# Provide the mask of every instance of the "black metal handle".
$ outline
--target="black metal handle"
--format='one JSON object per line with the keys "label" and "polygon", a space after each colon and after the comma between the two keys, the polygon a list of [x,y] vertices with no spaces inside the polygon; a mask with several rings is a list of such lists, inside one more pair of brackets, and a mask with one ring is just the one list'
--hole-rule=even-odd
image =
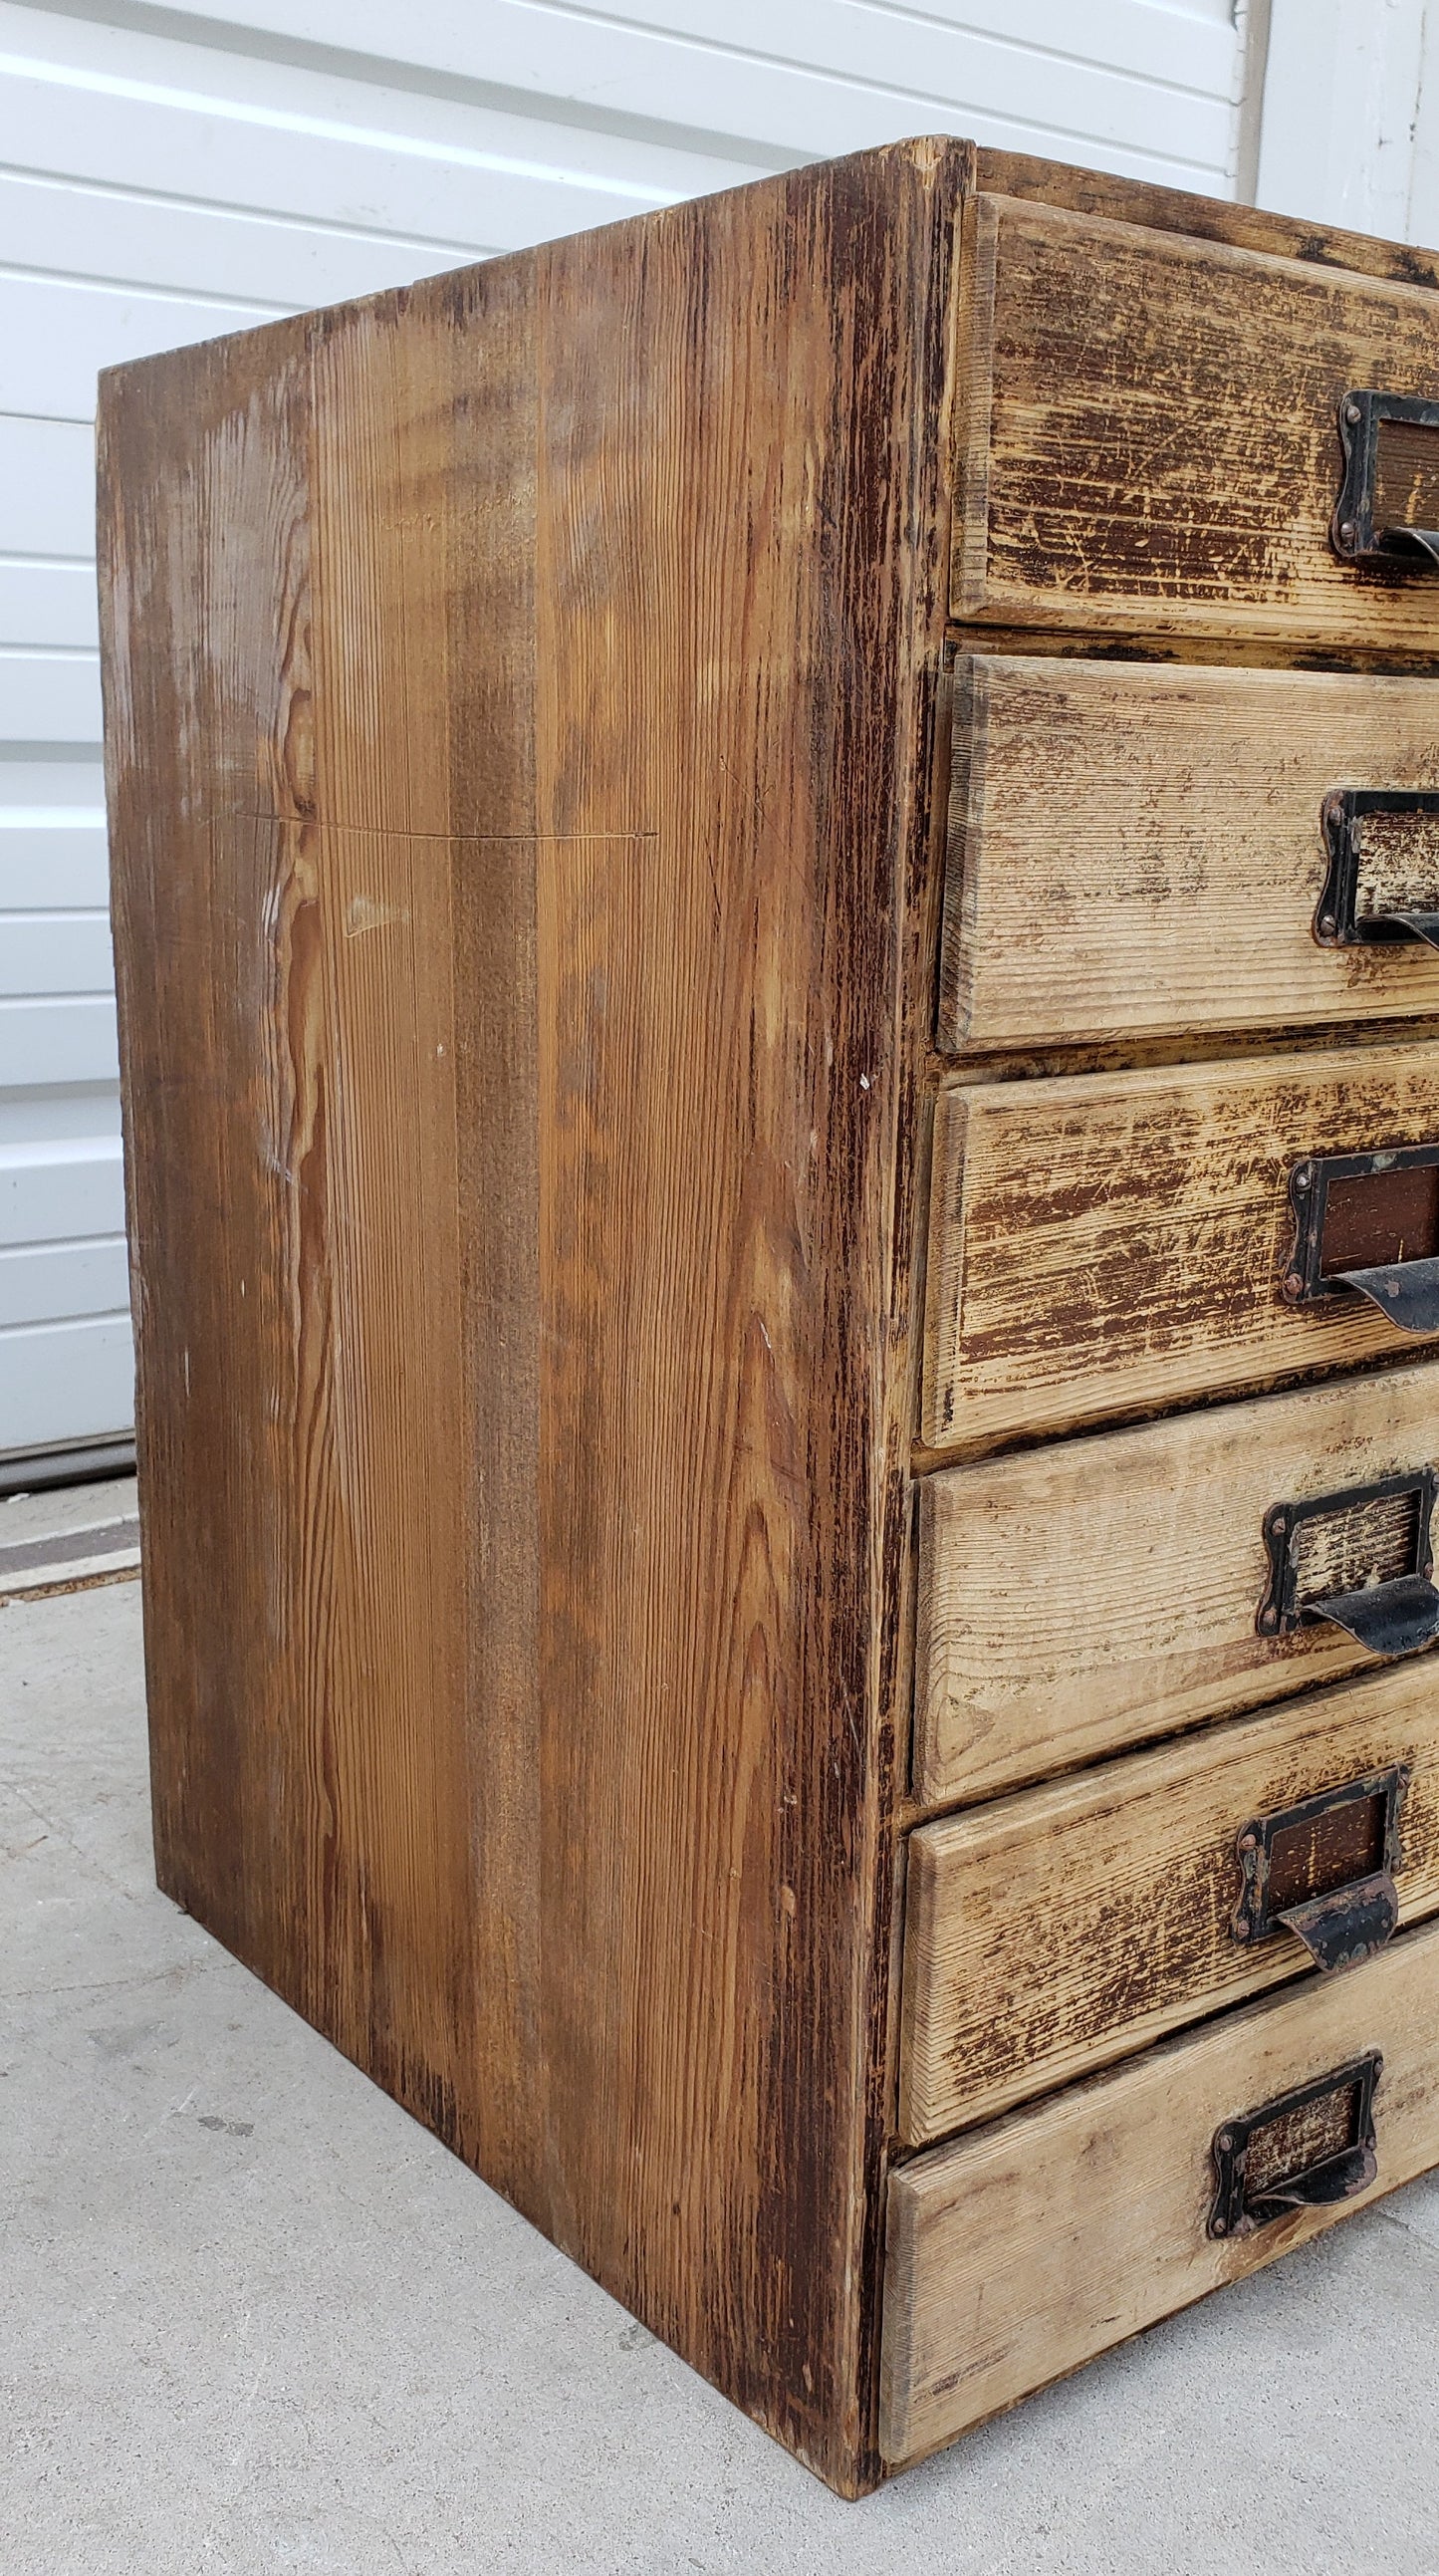
{"label": "black metal handle", "polygon": [[1247,2113],[1229,2119],[1216,2131],[1211,2147],[1217,2187],[1207,2226],[1212,2238],[1243,2238],[1299,2210],[1332,2206],[1356,2196],[1377,2180],[1378,2166],[1373,2104],[1384,2060],[1374,2050]]}
{"label": "black metal handle", "polygon": [[[1439,909],[1419,905],[1361,910],[1361,864],[1365,843],[1365,822],[1370,818],[1410,818],[1431,824],[1439,837],[1439,792],[1426,790],[1346,789],[1332,791],[1324,800],[1320,818],[1328,857],[1328,869],[1314,919],[1314,935],[1321,945],[1341,947],[1427,944],[1439,948]],[[1439,853],[1429,866],[1439,893]]]}
{"label": "black metal handle", "polygon": [[[1439,1333],[1439,1251],[1404,1258],[1405,1229],[1432,1221],[1414,1207],[1414,1193],[1424,1174],[1436,1175],[1430,1191],[1439,1186],[1439,1143],[1381,1149],[1362,1154],[1307,1158],[1290,1175],[1289,1193],[1295,1224],[1295,1242],[1280,1287],[1286,1302],[1298,1305],[1345,1294],[1361,1294],[1401,1331],[1417,1335]],[[1368,1223],[1359,1230],[1370,1248],[1396,1243],[1396,1257],[1351,1266],[1333,1258],[1339,1240],[1330,1228],[1336,1194],[1347,1194],[1352,1228],[1354,1193],[1366,1189],[1371,1201]]]}
{"label": "black metal handle", "polygon": [[1401,1865],[1400,1820],[1411,1773],[1405,1765],[1393,1765],[1249,1821],[1235,1839],[1241,1886],[1230,1928],[1236,1942],[1248,1948],[1281,1927],[1300,1939],[1323,1974],[1332,1974],[1362,1963],[1387,1944],[1399,1922],[1399,1899],[1394,1877]]}
{"label": "black metal handle", "polygon": [[1367,1653],[1381,1661],[1399,1660],[1427,1650],[1439,1636],[1439,1591],[1426,1576],[1411,1574],[1304,1604],[1304,1623],[1326,1622],[1342,1629]]}
{"label": "black metal handle", "polygon": [[[1331,541],[1337,555],[1350,563],[1434,572],[1439,569],[1439,531],[1388,516],[1381,490],[1381,428],[1388,423],[1402,430],[1439,431],[1439,402],[1371,389],[1351,389],[1340,401],[1338,419],[1344,454],[1344,472],[1331,526]],[[1439,444],[1436,440],[1435,472],[1439,474]]]}
{"label": "black metal handle", "polygon": [[1367,1267],[1331,1274],[1332,1281],[1365,1297],[1399,1330],[1419,1336],[1439,1331],[1439,1257],[1427,1256],[1413,1261]]}

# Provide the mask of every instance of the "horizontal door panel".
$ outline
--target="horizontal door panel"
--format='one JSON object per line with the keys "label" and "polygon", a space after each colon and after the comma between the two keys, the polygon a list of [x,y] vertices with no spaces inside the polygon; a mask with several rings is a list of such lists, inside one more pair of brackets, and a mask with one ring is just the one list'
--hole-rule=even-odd
{"label": "horizontal door panel", "polygon": [[[1439,910],[1439,813],[1403,810],[1404,796],[1439,790],[1439,682],[1367,676],[979,656],[960,666],[938,1029],[940,1045],[950,1051],[1439,1013],[1439,952],[1395,917],[1401,908]],[[1336,790],[1393,792],[1397,809],[1374,820],[1355,869],[1355,920],[1320,932],[1331,862],[1325,816]]]}
{"label": "horizontal door panel", "polygon": [[[1275,1383],[1389,1353],[1421,1354],[1424,1334],[1399,1325],[1361,1290],[1345,1286],[1339,1233],[1322,1255],[1332,1271],[1308,1293],[1291,1186],[1330,1159],[1439,1147],[1439,1047],[1415,1043],[1020,1082],[943,1086],[936,1102],[922,1439],[937,1454]],[[1417,1219],[1408,1246],[1383,1223],[1392,1184],[1378,1171],[1363,1188],[1378,1263],[1439,1254],[1439,1180],[1394,1183],[1428,1192],[1428,1236]]]}
{"label": "horizontal door panel", "polygon": [[[1344,470],[1339,411],[1354,391],[1433,399],[1439,318],[1434,292],[999,197],[976,201],[961,365],[968,393],[953,594],[956,615],[1010,624],[1275,638],[1298,644],[1434,650],[1439,639],[1439,566],[1399,536],[1377,570],[1342,560],[1329,541]],[[1377,528],[1426,524],[1439,458],[1427,452],[1422,469],[1403,486],[1397,463],[1376,494]]]}
{"label": "horizontal door panel", "polygon": [[[1202,1408],[1137,1428],[1058,1443],[935,1472],[921,1481],[913,1793],[925,1805],[970,1801],[1193,1723],[1271,1701],[1372,1664],[1373,1652],[1314,1605],[1376,1575],[1403,1571],[1385,1552],[1414,1547],[1407,1506],[1364,1502],[1363,1489],[1439,1465],[1439,1366],[1429,1361],[1233,1405]],[[1258,1625],[1272,1585],[1271,1513],[1326,1498],[1336,1509],[1305,1525],[1293,1620],[1265,1634]]]}
{"label": "horizontal door panel", "polygon": [[85,560],[93,559],[95,540],[95,473],[94,440],[87,415],[83,424],[60,420],[5,416],[0,405],[0,552],[55,555]]}
{"label": "horizontal door panel", "polygon": [[108,902],[108,849],[104,823],[54,826],[47,823],[14,824],[0,807],[0,911],[102,909]]}
{"label": "horizontal door panel", "polygon": [[[1439,1906],[1439,1692],[1434,1664],[1422,1656],[1356,1682],[923,1826],[908,1838],[899,2134],[915,2146],[1075,2079],[1246,1996],[1308,1974],[1332,1945],[1345,1961]],[[1246,1828],[1332,1797],[1324,1816],[1273,1825],[1286,1917],[1327,1902],[1312,1950],[1272,1900],[1260,1924],[1243,1907],[1248,1875],[1237,1841]]]}
{"label": "horizontal door panel", "polygon": [[37,1324],[82,1317],[128,1312],[129,1288],[126,1248],[122,1236],[104,1240],[0,1250],[0,1327]]}
{"label": "horizontal door panel", "polygon": [[228,296],[280,310],[322,306],[408,283],[422,275],[467,264],[476,255],[465,237],[456,243],[396,241],[374,232],[200,205],[85,188],[82,180],[52,180],[14,172],[0,175],[0,261],[60,274],[196,295],[206,301]]}
{"label": "horizontal door panel", "polygon": [[0,1088],[36,1088],[61,1084],[89,1084],[118,1081],[118,1049],[114,998],[88,997],[0,1001]]}
{"label": "horizontal door panel", "polygon": [[91,1237],[122,1232],[125,1220],[122,1149],[119,1136],[36,1139],[0,1145],[0,1246],[49,1245],[70,1237]]}
{"label": "horizontal door panel", "polygon": [[94,995],[113,991],[113,957],[108,916],[102,912],[89,915],[36,913],[0,918],[0,997]]}
{"label": "horizontal door panel", "polygon": [[127,1434],[134,1422],[133,1353],[129,1317],[127,1313],[29,1328],[0,1329],[0,1454]]}
{"label": "horizontal door panel", "polygon": [[[1135,2062],[902,2165],[890,2178],[881,2362],[881,2450],[892,2464],[919,2456],[1218,2286],[1249,2273],[1439,2161],[1439,1927],[1405,1934],[1366,1968],[1228,2013],[1204,2031],[1158,2045]],[[1251,2131],[1256,2149],[1251,2206],[1221,2235],[1210,2228],[1233,2204],[1220,2196],[1222,2146]],[[1364,2090],[1372,2082],[1372,2150],[1365,2156]]]}
{"label": "horizontal door panel", "polygon": [[0,564],[0,645],[80,648],[98,652],[98,626],[95,576],[88,564]]}
{"label": "horizontal door panel", "polygon": [[0,739],[25,742],[88,743],[101,739],[102,719],[98,655],[34,652],[0,649]]}

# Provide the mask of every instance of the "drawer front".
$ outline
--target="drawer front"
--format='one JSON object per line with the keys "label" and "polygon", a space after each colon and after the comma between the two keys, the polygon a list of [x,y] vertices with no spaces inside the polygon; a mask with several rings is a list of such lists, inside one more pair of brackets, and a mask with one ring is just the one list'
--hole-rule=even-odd
{"label": "drawer front", "polygon": [[1014,1083],[941,1086],[936,1104],[921,1440],[933,1453],[975,1451],[1003,1440],[1261,1385],[1394,1352],[1422,1353],[1425,1335],[1404,1328],[1342,1277],[1363,1273],[1378,1286],[1417,1251],[1439,1256],[1439,1178],[1396,1168],[1316,1189],[1327,1210],[1316,1295],[1308,1295],[1291,1184],[1335,1159],[1439,1145],[1439,1046],[1414,1044]]}
{"label": "drawer front", "polygon": [[[1439,787],[1439,681],[979,656],[959,667],[938,1020],[939,1046],[950,1051],[1439,1013],[1439,954],[1400,914],[1439,910],[1439,814],[1397,800]],[[1393,791],[1396,809],[1361,817],[1352,853],[1345,817],[1324,813],[1336,790]],[[1336,836],[1339,910],[1321,909]],[[1318,918],[1335,921],[1334,934],[1315,935]]]}
{"label": "drawer front", "polygon": [[[978,1800],[1207,1718],[1225,1716],[1374,1665],[1374,1653],[1318,1604],[1336,1604],[1353,1584],[1417,1571],[1420,1496],[1366,1493],[1439,1463],[1439,1364],[1429,1361],[944,1470],[922,1480],[912,1789],[930,1806]],[[1265,1634],[1257,1625],[1274,1577],[1272,1512],[1328,1498],[1335,1507],[1295,1525],[1294,1598]]]}
{"label": "drawer front", "polygon": [[[1225,2282],[1257,2269],[1346,2214],[1439,2162],[1439,1927],[1404,1935],[1367,1968],[1244,2008],[1199,2033],[1159,2046],[1132,2064],[902,2166],[890,2176],[881,2374],[881,2451],[894,2466],[920,2455]],[[1364,2123],[1357,2081],[1337,2084],[1326,2098],[1260,2125],[1249,2149],[1248,2210],[1220,2237],[1209,2232],[1220,2194],[1214,2144],[1221,2133],[1242,2144],[1248,2116],[1357,2067],[1376,2053],[1383,2059],[1373,2097],[1374,2179],[1341,2168],[1347,2138]],[[1360,2183],[1347,2198],[1305,2206],[1305,2189],[1322,2189],[1325,2165],[1335,2180]],[[1283,2208],[1287,2165],[1294,2208]]]}
{"label": "drawer front", "polygon": [[[1339,408],[1353,391],[1432,399],[1439,390],[1439,302],[1432,292],[1002,198],[979,198],[972,213],[960,367],[964,404],[952,596],[955,616],[1007,624],[1265,637],[1303,643],[1433,650],[1439,638],[1439,575],[1419,550],[1361,568],[1335,553],[1330,534],[1346,469]],[[1380,425],[1375,525],[1439,527],[1439,469],[1421,428]]]}
{"label": "drawer front", "polygon": [[[1382,1947],[1398,1920],[1417,1920],[1439,1906],[1439,1668],[1422,1656],[1371,1677],[922,1827],[908,1838],[899,2136],[918,2146],[1086,2074],[1234,2001]],[[1241,1857],[1238,1837],[1257,1826],[1253,1849]]]}

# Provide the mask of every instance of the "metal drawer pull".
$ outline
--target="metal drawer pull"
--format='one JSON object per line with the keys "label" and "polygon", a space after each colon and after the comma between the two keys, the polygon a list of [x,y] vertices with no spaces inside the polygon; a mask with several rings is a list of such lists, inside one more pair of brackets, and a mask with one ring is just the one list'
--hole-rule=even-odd
{"label": "metal drawer pull", "polygon": [[1373,2104],[1384,2059],[1375,2050],[1251,2111],[1228,2120],[1216,2131],[1211,2148],[1217,2188],[1207,2225],[1210,2238],[1243,2238],[1299,2210],[1332,2206],[1358,2195],[1376,2180],[1378,2171]]}
{"label": "metal drawer pull", "polygon": [[1439,1636],[1439,1590],[1434,1586],[1431,1526],[1439,1475],[1429,1466],[1332,1493],[1273,1505],[1264,1516],[1263,1537],[1269,1560],[1269,1582],[1255,1618],[1260,1636],[1284,1637],[1305,1626],[1327,1623],[1339,1626],[1373,1657],[1387,1662],[1425,1651]]}
{"label": "metal drawer pull", "polygon": [[1365,1961],[1385,1945],[1397,1926],[1400,1906],[1394,1877],[1401,1864],[1400,1817],[1411,1774],[1400,1764],[1250,1821],[1235,1839],[1241,1884],[1231,1926],[1234,1939],[1247,1948],[1281,1927],[1298,1936],[1322,1972],[1332,1974]]}
{"label": "metal drawer pull", "polygon": [[1346,464],[1331,526],[1331,541],[1336,553],[1349,563],[1431,570],[1439,568],[1439,423],[1439,402],[1358,388],[1344,394],[1337,416]]}
{"label": "metal drawer pull", "polygon": [[[1321,820],[1330,864],[1313,923],[1316,940],[1329,946],[1439,944],[1439,792],[1423,790],[1344,789],[1334,791],[1324,799]],[[1372,856],[1380,872],[1412,895],[1416,877],[1435,900],[1433,904],[1376,900],[1374,887],[1361,884],[1361,866]],[[1406,834],[1403,827],[1412,822],[1421,828]],[[1406,839],[1415,845],[1406,855]],[[1386,831],[1387,822],[1401,828]]]}
{"label": "metal drawer pull", "polygon": [[1439,1331],[1439,1144],[1430,1143],[1360,1154],[1312,1158],[1298,1164],[1290,1175],[1289,1193],[1295,1224],[1295,1241],[1282,1282],[1282,1295],[1290,1304],[1305,1304],[1354,1292],[1366,1297],[1400,1330],[1418,1335]]}

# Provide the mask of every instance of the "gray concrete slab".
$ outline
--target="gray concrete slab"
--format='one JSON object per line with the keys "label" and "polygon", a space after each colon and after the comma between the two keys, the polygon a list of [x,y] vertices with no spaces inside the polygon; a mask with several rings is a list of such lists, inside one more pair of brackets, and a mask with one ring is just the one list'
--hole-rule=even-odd
{"label": "gray concrete slab", "polygon": [[1257,2563],[1281,2576],[1439,2576],[1439,2182],[1417,2184],[1274,2269],[1162,2326],[858,2506],[841,2505],[658,2344],[152,1888],[148,1836],[137,1586],[119,1586],[0,1610],[0,2196],[0,2564],[5,2576],[467,2576],[477,2571],[594,2571],[596,2576],[822,2575],[1197,2576]]}

